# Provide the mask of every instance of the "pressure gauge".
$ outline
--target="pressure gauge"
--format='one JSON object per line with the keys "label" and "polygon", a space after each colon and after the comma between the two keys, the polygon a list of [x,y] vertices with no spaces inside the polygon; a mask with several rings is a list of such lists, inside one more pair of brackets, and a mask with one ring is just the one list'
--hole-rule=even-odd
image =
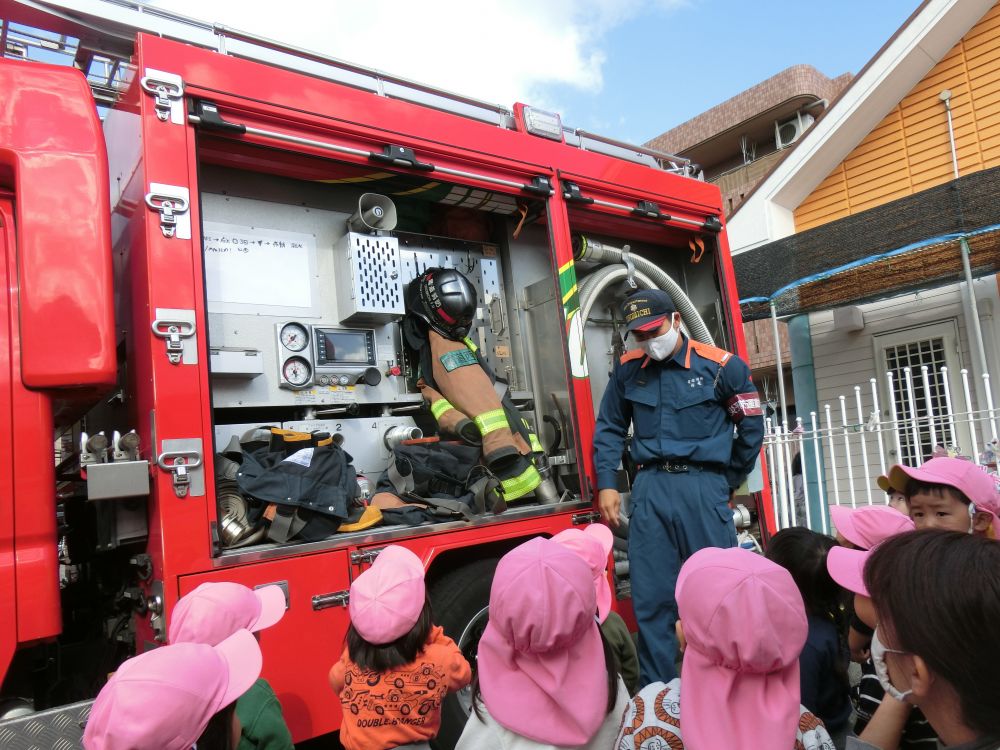
{"label": "pressure gauge", "polygon": [[280,340],[283,346],[292,351],[302,351],[308,345],[309,337],[307,330],[301,324],[295,323],[288,323],[280,330]]}
{"label": "pressure gauge", "polygon": [[292,357],[285,362],[282,368],[282,374],[285,380],[293,387],[300,387],[304,386],[309,382],[311,375],[311,367],[307,361],[299,357]]}

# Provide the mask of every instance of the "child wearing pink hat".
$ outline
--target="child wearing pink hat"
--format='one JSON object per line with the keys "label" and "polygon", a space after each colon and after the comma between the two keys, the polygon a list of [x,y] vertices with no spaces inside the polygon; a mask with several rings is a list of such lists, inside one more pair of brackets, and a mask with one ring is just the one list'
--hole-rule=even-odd
{"label": "child wearing pink hat", "polygon": [[881,475],[876,479],[876,483],[880,489],[886,493],[886,502],[888,506],[904,514],[909,514],[908,505],[904,491],[905,485],[901,488],[892,485],[888,475]]}
{"label": "child wearing pink hat", "polygon": [[424,745],[436,736],[440,727],[442,702],[447,694],[464,688],[471,681],[471,668],[454,641],[443,634],[442,627],[432,625],[430,602],[427,597],[422,563],[414,553],[404,547],[393,545],[381,550],[372,566],[355,579],[350,588],[349,611],[351,622],[343,655],[330,671],[329,680],[340,699],[343,713],[339,742],[348,750],[386,750],[407,745]]}
{"label": "child wearing pink hat", "polygon": [[591,524],[583,529],[575,528],[567,529],[555,535],[553,540],[579,555],[589,566],[593,575],[597,604],[597,616],[602,633],[616,656],[621,676],[631,696],[639,689],[639,669],[637,649],[624,620],[612,608],[612,592],[607,576],[607,561],[613,547],[613,534],[609,528],[601,524]]}
{"label": "child wearing pink hat", "polygon": [[629,695],[615,668],[614,659],[596,621],[597,602],[591,568],[575,553],[552,540],[537,537],[513,549],[499,562],[491,589],[489,622],[479,643],[477,681],[473,687],[473,712],[456,746],[456,750],[544,750],[554,748],[582,748],[588,750],[606,750],[611,746]]}
{"label": "child wearing pink hat", "polygon": [[[911,530],[915,527],[908,515],[889,506],[880,506],[876,505],[853,508],[838,505],[830,507],[830,515],[836,534],[836,540],[842,547],[853,550],[869,550],[881,541],[894,534]],[[852,661],[862,664],[870,657],[869,651],[873,630],[857,613],[852,611],[848,633],[848,641]]]}
{"label": "child wearing pink hat", "polygon": [[251,686],[261,673],[262,657],[258,642],[248,630],[239,630],[215,646],[191,643],[176,644],[152,650],[124,662],[100,692],[92,708],[83,736],[84,750],[191,750],[195,745],[206,750],[232,750],[239,740],[240,730],[234,704]]}
{"label": "child wearing pink hat", "polygon": [[987,536],[995,539],[1000,538],[1000,494],[997,490],[997,478],[970,461],[956,458],[940,457],[931,459],[918,468],[898,464],[890,469],[889,478],[892,485],[905,487],[910,516],[918,529],[933,528]]}
{"label": "child wearing pink hat", "polygon": [[[861,678],[856,699],[856,719],[854,731],[862,741],[880,747],[918,748],[936,748],[936,735],[924,716],[910,705],[885,696],[885,692],[879,683],[875,664],[871,655],[861,662]],[[865,565],[875,549],[889,539],[914,531],[913,521],[907,518],[901,525],[897,517],[887,513],[877,514],[869,512],[862,514],[860,508],[852,514],[852,522],[861,521],[868,549],[851,549],[840,547],[831,549],[827,559],[827,569],[835,581],[854,595],[854,610],[856,618],[872,635],[877,624],[875,610],[864,583],[863,573]],[[877,643],[872,641],[871,651],[876,652]],[[843,528],[849,528],[849,524],[845,522]]]}
{"label": "child wearing pink hat", "polygon": [[615,750],[650,750],[660,748],[699,750],[788,750],[833,750],[834,746],[822,723],[800,703],[799,655],[807,638],[807,621],[803,600],[787,570],[752,552],[739,548],[705,548],[692,555],[680,569],[676,591],[684,648],[681,676],[666,684],[659,682],[647,686],[629,703],[615,746]]}
{"label": "child wearing pink hat", "polygon": [[[255,634],[281,621],[286,609],[284,591],[276,584],[253,589],[234,582],[203,583],[178,601],[171,614],[168,639],[171,644],[194,643],[216,646],[237,631],[245,629]],[[261,677],[236,702],[236,714],[242,728],[240,740],[236,750],[293,750],[292,738],[283,716],[280,703],[268,682]]]}
{"label": "child wearing pink hat", "polygon": [[[875,550],[865,567],[865,582],[877,610],[879,651],[878,678],[886,692],[905,705],[917,705],[940,736],[942,746],[955,750],[996,750],[1000,745],[1000,655],[987,634],[1000,633],[1000,580],[994,573],[1000,569],[1000,546],[984,538],[957,532],[920,531],[890,539]],[[887,747],[881,742],[863,746]]]}

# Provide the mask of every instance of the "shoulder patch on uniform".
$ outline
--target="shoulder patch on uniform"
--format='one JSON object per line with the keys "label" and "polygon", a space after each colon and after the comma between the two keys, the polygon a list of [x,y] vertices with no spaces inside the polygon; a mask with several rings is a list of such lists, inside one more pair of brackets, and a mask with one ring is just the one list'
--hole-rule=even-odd
{"label": "shoulder patch on uniform", "polygon": [[640,359],[646,355],[645,351],[637,348],[626,352],[620,357],[620,364],[624,364],[630,361]]}
{"label": "shoulder patch on uniform", "polygon": [[730,352],[724,350],[711,345],[695,341],[692,338],[689,342],[690,348],[694,350],[699,356],[722,365],[726,364],[733,356]]}

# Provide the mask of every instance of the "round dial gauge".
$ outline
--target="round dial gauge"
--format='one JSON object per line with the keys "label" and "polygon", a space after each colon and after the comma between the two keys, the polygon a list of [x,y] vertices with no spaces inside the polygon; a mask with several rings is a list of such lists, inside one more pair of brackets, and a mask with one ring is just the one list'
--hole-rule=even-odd
{"label": "round dial gauge", "polygon": [[302,351],[308,344],[309,336],[304,326],[297,323],[288,323],[281,329],[280,338],[282,345],[286,348],[292,351]]}
{"label": "round dial gauge", "polygon": [[285,362],[282,368],[282,373],[286,381],[292,386],[299,387],[306,385],[309,381],[311,376],[311,367],[307,361],[298,357],[292,357]]}

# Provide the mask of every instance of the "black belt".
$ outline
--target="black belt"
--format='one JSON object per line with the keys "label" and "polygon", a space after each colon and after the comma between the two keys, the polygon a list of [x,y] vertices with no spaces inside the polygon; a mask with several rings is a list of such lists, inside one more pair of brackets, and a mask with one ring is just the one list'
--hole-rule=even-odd
{"label": "black belt", "polygon": [[708,463],[686,460],[667,459],[663,461],[647,463],[642,466],[642,470],[649,469],[656,469],[670,473],[686,473],[692,471],[706,471],[718,473],[722,473],[726,470],[722,465],[713,463]]}

